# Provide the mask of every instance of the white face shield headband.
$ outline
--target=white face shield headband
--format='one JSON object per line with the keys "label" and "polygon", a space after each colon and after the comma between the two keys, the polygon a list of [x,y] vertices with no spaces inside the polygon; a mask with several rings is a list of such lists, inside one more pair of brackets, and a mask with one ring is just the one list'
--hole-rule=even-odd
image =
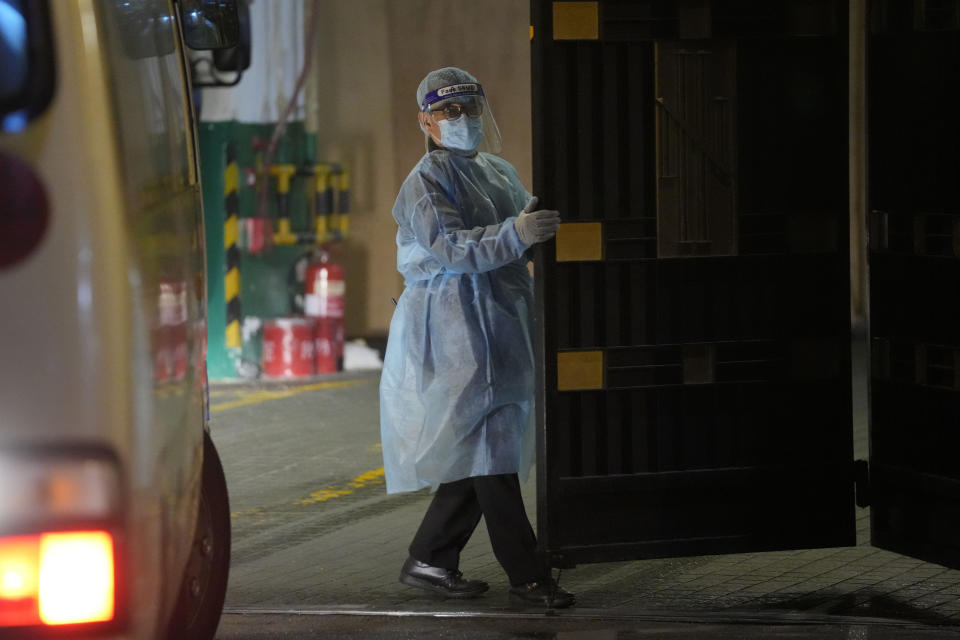
{"label": "white face shield headband", "polygon": [[469,153],[476,151],[499,153],[502,148],[502,143],[498,127],[479,83],[460,83],[439,88],[427,94],[421,105],[421,110],[429,115],[440,128],[441,135],[440,144],[446,148]]}

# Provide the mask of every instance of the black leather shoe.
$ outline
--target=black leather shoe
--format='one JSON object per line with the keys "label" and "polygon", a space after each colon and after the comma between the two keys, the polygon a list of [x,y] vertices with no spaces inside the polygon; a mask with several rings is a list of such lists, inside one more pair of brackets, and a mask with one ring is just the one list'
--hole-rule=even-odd
{"label": "black leather shoe", "polygon": [[476,597],[487,591],[489,586],[486,582],[466,580],[462,578],[462,572],[428,565],[410,557],[404,563],[398,580],[406,585],[427,590],[449,598],[471,598]]}
{"label": "black leather shoe", "polygon": [[571,607],[575,602],[575,596],[559,587],[553,579],[548,579],[540,582],[533,582],[511,587],[509,591],[510,601],[515,604],[527,606],[543,606],[553,609],[561,609]]}

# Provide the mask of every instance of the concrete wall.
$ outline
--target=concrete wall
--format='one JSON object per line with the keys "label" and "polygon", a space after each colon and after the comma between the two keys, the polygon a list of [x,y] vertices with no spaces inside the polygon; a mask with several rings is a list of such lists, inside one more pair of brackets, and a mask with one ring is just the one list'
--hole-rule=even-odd
{"label": "concrete wall", "polygon": [[201,119],[207,122],[238,121],[245,123],[274,123],[290,96],[303,63],[304,34],[315,3],[320,16],[311,73],[290,120],[306,122],[307,131],[317,133],[319,160],[346,162],[352,170],[351,236],[337,256],[347,269],[348,284],[346,328],[349,336],[386,334],[393,310],[392,300],[402,293],[402,281],[396,270],[395,225],[390,212],[401,182],[425,150],[423,137],[417,123],[416,87],[427,72],[442,66],[459,66],[475,74],[484,86],[504,140],[503,156],[515,165],[528,188],[531,180],[531,136],[529,10],[527,0],[481,0],[474,2],[426,0],[253,0],[250,6],[253,44],[252,65],[236,88],[203,90]]}
{"label": "concrete wall", "polygon": [[417,123],[416,87],[427,72],[442,66],[459,66],[475,74],[484,86],[504,140],[503,156],[517,167],[524,184],[531,185],[531,139],[529,5],[523,0],[483,0],[463,3],[435,0],[324,0],[320,3],[321,21],[306,105],[307,128],[317,127],[320,158],[349,163],[353,177],[352,238],[346,243],[342,259],[348,271],[347,332],[353,336],[386,333],[393,310],[392,300],[403,291],[402,281],[396,270],[395,225],[390,212],[400,184],[424,151],[424,139]]}

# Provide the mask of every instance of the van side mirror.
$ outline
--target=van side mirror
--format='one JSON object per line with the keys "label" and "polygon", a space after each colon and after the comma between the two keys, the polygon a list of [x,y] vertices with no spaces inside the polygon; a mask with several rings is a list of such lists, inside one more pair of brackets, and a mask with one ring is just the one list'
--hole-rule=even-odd
{"label": "van side mirror", "polygon": [[245,1],[241,0],[238,5],[239,27],[239,39],[235,47],[227,49],[218,49],[213,51],[213,59],[215,68],[219,71],[227,72],[232,71],[241,72],[247,69],[251,65],[252,45],[249,4]]}
{"label": "van side mirror", "polygon": [[187,46],[195,50],[219,50],[234,47],[238,43],[240,30],[237,4],[236,0],[178,0],[184,39]]}

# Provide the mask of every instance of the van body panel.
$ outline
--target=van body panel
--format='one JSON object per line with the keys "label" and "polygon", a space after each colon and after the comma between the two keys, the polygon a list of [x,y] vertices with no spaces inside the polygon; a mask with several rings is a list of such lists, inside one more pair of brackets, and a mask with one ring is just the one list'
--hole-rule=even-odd
{"label": "van body panel", "polygon": [[48,3],[56,52],[57,83],[52,103],[20,133],[0,136],[0,152],[27,162],[45,186],[49,204],[49,224],[41,244],[24,261],[0,271],[0,299],[7,302],[0,319],[4,351],[0,363],[0,451],[98,446],[114,452],[120,462],[124,517],[124,574],[130,578],[125,594],[129,624],[124,637],[156,638],[172,610],[193,538],[201,480],[204,416],[204,343],[202,211],[193,158],[189,90],[184,74],[177,20],[170,0],[133,3],[159,20],[153,28],[170,39],[157,54],[137,58],[124,49],[120,3],[100,3],[93,0],[60,0]]}

